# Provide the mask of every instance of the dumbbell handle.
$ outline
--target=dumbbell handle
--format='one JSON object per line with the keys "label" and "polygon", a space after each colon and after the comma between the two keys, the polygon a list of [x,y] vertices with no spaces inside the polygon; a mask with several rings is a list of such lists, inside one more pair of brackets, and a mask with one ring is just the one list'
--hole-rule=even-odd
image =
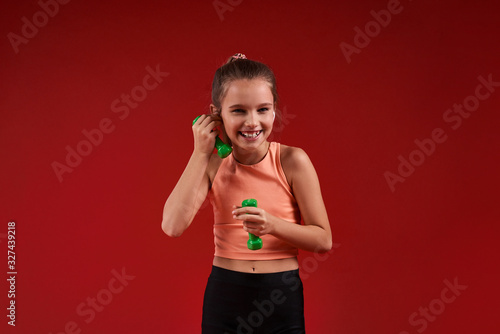
{"label": "dumbbell handle", "polygon": [[[257,250],[262,248],[263,247],[263,243],[261,238],[251,233],[249,233],[249,239],[247,243],[247,245],[248,249],[253,250]],[[257,201],[254,199],[247,199],[242,202],[242,207],[257,207]]]}

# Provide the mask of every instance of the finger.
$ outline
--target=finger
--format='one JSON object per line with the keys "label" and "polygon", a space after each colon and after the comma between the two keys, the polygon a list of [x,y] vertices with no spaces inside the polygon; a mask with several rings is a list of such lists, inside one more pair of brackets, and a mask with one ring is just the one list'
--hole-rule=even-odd
{"label": "finger", "polygon": [[259,231],[255,229],[249,228],[244,226],[243,228],[245,232],[251,233],[255,235],[259,236]]}
{"label": "finger", "polygon": [[245,214],[243,215],[238,215],[233,218],[241,221],[248,226],[255,227],[261,226],[264,222],[261,218],[260,216],[256,215]]}
{"label": "finger", "polygon": [[204,115],[204,118],[201,124],[203,127],[207,127],[212,121],[212,117],[211,119],[210,115]]}
{"label": "finger", "polygon": [[211,132],[207,135],[212,139],[210,140],[216,139],[214,138],[218,136],[218,132],[214,131]]}
{"label": "finger", "polygon": [[214,113],[210,114],[210,117],[214,120],[223,122],[222,121],[222,116],[221,118],[220,114],[212,114]]}
{"label": "finger", "polygon": [[208,127],[210,130],[215,132],[216,131],[218,133],[220,133],[219,129],[217,128],[221,125],[216,122],[214,124],[210,123],[208,126]]}
{"label": "finger", "polygon": [[244,226],[243,227],[246,232],[251,233],[257,236],[260,236],[264,234],[263,231],[263,227],[260,225],[254,226],[250,224],[244,224]]}
{"label": "finger", "polygon": [[213,131],[222,124],[220,121],[215,121],[210,119],[212,118],[208,117],[201,123],[201,125],[202,127],[210,131]]}
{"label": "finger", "polygon": [[199,126],[203,128],[205,128],[210,125],[211,122],[213,121],[210,115],[202,114],[193,125],[194,126]]}
{"label": "finger", "polygon": [[248,214],[244,213],[233,213],[233,218],[237,220],[241,220],[245,221],[246,220],[250,220],[252,219]]}
{"label": "finger", "polygon": [[262,224],[257,222],[245,221],[244,220],[243,225],[246,227],[250,229],[257,230],[261,230],[262,228]]}
{"label": "finger", "polygon": [[236,215],[249,214],[257,215],[261,213],[261,209],[260,208],[252,207],[238,207],[231,212]]}
{"label": "finger", "polygon": [[237,206],[236,209],[233,210],[233,213],[240,214],[256,212],[255,210],[254,212],[255,207],[251,207],[249,206],[245,207]]}
{"label": "finger", "polygon": [[[210,133],[214,131],[216,133],[214,136],[218,135],[220,133],[216,128],[220,125],[218,121],[211,121],[209,116],[204,115],[200,117],[200,119],[193,125],[193,129],[196,129],[199,133],[203,132]],[[204,117],[203,121],[201,118]]]}
{"label": "finger", "polygon": [[203,114],[199,116],[196,121],[193,125],[194,126],[196,125],[197,126],[201,125],[203,121],[207,118],[207,115]]}
{"label": "finger", "polygon": [[241,215],[233,215],[233,217],[234,219],[242,221],[259,223],[261,221],[259,217],[260,216],[248,214],[243,214]]}

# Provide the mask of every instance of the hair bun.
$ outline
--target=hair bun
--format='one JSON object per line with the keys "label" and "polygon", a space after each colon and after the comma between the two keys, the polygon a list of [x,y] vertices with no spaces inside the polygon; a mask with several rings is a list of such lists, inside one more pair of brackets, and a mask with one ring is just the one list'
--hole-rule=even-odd
{"label": "hair bun", "polygon": [[234,59],[246,59],[248,58],[244,55],[246,54],[241,53],[237,53],[231,57]]}
{"label": "hair bun", "polygon": [[236,53],[227,60],[226,64],[233,62],[240,59],[246,59],[248,58],[244,55],[246,54],[240,53]]}

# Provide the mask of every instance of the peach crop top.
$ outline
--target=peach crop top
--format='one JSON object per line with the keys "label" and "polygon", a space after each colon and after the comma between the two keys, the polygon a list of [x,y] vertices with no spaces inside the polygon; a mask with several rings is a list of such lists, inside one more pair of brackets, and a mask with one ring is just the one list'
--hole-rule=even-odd
{"label": "peach crop top", "polygon": [[253,198],[257,200],[258,206],[273,215],[294,224],[300,224],[301,218],[299,209],[281,165],[280,156],[280,144],[271,141],[267,155],[259,163],[251,165],[243,165],[236,161],[232,154],[223,160],[217,172],[210,190],[209,197],[214,213],[214,232],[215,256],[239,260],[269,260],[289,258],[298,256],[298,249],[271,235],[262,235],[263,247],[259,250],[251,250],[247,248],[248,233],[243,229],[242,222],[234,219],[232,215],[233,205],[241,206],[243,200]]}

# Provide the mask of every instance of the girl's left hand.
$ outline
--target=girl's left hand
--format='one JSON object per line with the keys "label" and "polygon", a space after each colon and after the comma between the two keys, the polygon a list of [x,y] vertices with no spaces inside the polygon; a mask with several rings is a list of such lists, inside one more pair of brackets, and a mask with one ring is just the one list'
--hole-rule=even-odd
{"label": "girl's left hand", "polygon": [[274,216],[271,215],[262,209],[257,207],[241,207],[233,206],[232,214],[234,219],[243,221],[243,227],[245,231],[253,234],[257,236],[261,236],[267,234],[272,234],[273,226],[273,220]]}

